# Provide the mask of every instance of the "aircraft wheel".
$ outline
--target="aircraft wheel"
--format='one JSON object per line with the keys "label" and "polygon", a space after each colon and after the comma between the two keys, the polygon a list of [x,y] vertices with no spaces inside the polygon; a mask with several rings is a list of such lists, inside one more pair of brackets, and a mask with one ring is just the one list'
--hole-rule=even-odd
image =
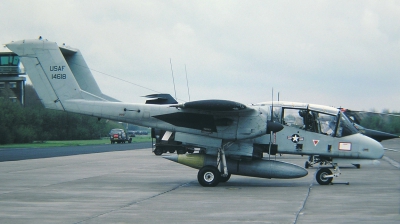
{"label": "aircraft wheel", "polygon": [[154,154],[157,155],[162,155],[162,153],[163,153],[161,149],[156,147],[154,150]]}
{"label": "aircraft wheel", "polygon": [[185,154],[186,152],[186,150],[184,149],[178,149],[177,152],[177,154]]}
{"label": "aircraft wheel", "polygon": [[332,175],[332,171],[330,169],[326,168],[322,168],[318,170],[315,177],[317,181],[320,185],[327,185],[331,183],[333,179],[333,177],[324,177],[327,175]]}
{"label": "aircraft wheel", "polygon": [[361,165],[359,164],[352,164],[358,169],[362,168],[361,167]]}
{"label": "aircraft wheel", "polygon": [[307,170],[310,166],[310,165],[309,161],[306,161],[305,163],[305,167]]}
{"label": "aircraft wheel", "polygon": [[217,168],[213,166],[205,166],[201,168],[198,173],[198,182],[204,187],[212,187],[216,186],[220,182],[221,174]]}
{"label": "aircraft wheel", "polygon": [[226,177],[222,176],[220,178],[220,182],[226,182],[230,179],[231,175],[230,172]]}

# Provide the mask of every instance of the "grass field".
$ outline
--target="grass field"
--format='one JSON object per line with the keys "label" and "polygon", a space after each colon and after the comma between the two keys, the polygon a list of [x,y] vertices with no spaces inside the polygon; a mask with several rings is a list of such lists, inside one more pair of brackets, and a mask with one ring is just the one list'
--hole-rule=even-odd
{"label": "grass field", "polygon": [[[12,144],[0,145],[0,148],[34,148],[53,147],[74,146],[94,145],[105,144],[111,144],[109,138],[102,138],[104,139],[92,140],[76,140],[58,141],[54,141],[38,142],[22,144]],[[132,138],[132,142],[151,142],[151,137],[149,136],[137,136]]]}

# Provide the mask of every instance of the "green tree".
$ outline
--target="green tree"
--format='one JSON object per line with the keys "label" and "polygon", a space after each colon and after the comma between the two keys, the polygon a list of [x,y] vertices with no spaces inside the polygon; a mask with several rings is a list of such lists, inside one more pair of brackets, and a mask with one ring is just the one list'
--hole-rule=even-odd
{"label": "green tree", "polygon": [[17,103],[13,103],[7,99],[0,99],[0,144],[21,143],[27,143],[35,141],[60,140],[76,140],[97,139],[101,137],[108,136],[109,131],[113,128],[124,128],[119,123],[85,115],[53,110],[48,110],[43,107],[32,86],[26,85],[26,92],[27,94],[25,107]]}

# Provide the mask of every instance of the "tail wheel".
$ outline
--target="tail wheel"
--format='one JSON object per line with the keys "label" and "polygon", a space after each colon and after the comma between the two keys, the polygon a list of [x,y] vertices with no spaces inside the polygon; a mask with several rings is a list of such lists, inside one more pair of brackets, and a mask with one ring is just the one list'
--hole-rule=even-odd
{"label": "tail wheel", "polygon": [[201,168],[198,173],[198,182],[204,187],[212,187],[216,186],[220,182],[221,174],[219,170],[216,167],[212,166],[205,166]]}
{"label": "tail wheel", "polygon": [[333,179],[333,177],[325,177],[328,175],[332,175],[332,171],[330,169],[326,168],[322,168],[318,170],[316,174],[316,178],[317,182],[321,185],[327,185],[331,183]]}

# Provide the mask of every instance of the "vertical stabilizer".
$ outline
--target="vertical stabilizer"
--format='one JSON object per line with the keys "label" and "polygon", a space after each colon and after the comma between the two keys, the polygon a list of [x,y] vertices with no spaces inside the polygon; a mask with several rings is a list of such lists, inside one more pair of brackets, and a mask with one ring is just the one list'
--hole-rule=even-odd
{"label": "vertical stabilizer", "polygon": [[28,72],[28,74],[42,102],[46,108],[64,110],[63,102],[67,100],[76,99],[99,100],[104,100],[101,97],[82,91],[64,57],[56,43],[45,40],[22,40],[6,44],[6,46],[20,57],[20,60]]}
{"label": "vertical stabilizer", "polygon": [[88,92],[105,99],[108,101],[119,102],[115,99],[102,93],[100,89],[84,59],[84,58],[79,49],[72,48],[62,46],[60,49],[64,57],[81,89]]}

